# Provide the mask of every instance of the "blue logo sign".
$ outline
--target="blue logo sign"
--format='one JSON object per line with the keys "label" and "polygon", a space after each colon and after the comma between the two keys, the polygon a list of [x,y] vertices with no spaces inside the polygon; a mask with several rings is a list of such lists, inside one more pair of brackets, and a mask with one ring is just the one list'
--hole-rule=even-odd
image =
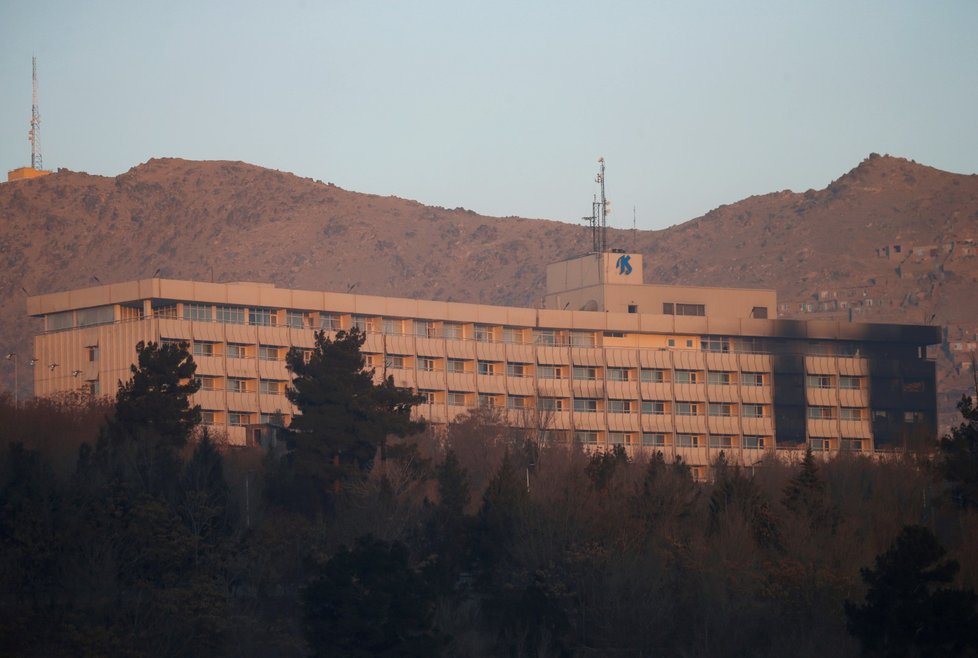
{"label": "blue logo sign", "polygon": [[631,255],[621,255],[616,262],[616,266],[618,269],[618,273],[622,275],[630,275],[633,269],[630,263]]}

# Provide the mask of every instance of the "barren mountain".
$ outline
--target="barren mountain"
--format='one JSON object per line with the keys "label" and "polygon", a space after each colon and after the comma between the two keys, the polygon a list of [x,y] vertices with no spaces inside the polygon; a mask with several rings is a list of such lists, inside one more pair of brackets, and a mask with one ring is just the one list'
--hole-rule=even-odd
{"label": "barren mountain", "polygon": [[[499,304],[536,305],[543,295],[545,263],[588,251],[591,235],[583,226],[543,220],[483,217],[469,210],[429,207],[409,200],[349,192],[328,184],[238,162],[197,162],[155,159],[113,179],[62,170],[44,178],[0,184],[0,350],[29,356],[36,323],[25,316],[25,295],[153,276],[222,281],[270,281],[280,286]],[[700,218],[660,231],[611,230],[608,243],[645,254],[648,282],[777,288],[783,317],[849,317],[857,321],[932,322],[946,327],[947,342],[932,355],[939,359],[942,426],[954,421],[953,403],[971,383],[970,354],[975,348],[978,313],[968,302],[978,277],[978,176],[947,173],[898,158],[873,155],[826,188],[799,193],[785,191],[749,198],[717,209]],[[30,373],[21,368],[21,394],[29,392]],[[10,364],[2,373],[8,388],[14,383]]]}

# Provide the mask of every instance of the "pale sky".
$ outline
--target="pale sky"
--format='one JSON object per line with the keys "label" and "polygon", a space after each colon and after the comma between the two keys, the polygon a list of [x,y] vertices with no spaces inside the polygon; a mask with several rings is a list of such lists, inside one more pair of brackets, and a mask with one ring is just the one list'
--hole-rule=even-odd
{"label": "pale sky", "polygon": [[873,152],[887,153],[957,173],[978,173],[978,2],[959,0],[668,2],[354,1],[214,2],[0,1],[0,172],[30,164],[31,56],[37,54],[44,166],[114,176],[153,157],[239,160],[329,182],[353,191],[414,199],[431,206],[464,207],[482,214],[576,221],[590,212],[598,156],[605,157],[613,227],[632,227],[633,211],[639,228],[664,228],[751,195],[823,187]]}

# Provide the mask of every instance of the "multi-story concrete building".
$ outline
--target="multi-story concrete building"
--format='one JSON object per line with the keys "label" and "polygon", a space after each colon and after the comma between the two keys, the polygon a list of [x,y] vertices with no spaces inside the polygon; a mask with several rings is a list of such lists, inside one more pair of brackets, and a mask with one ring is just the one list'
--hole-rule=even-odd
{"label": "multi-story concrete building", "polygon": [[283,289],[256,283],[220,284],[155,278],[30,297],[29,313],[44,322],[35,342],[35,391],[38,396],[79,388],[95,394],[113,394],[119,381],[127,379],[137,341],[188,342],[197,363],[201,389],[195,396],[207,423],[225,431],[231,443],[244,444],[260,426],[287,422],[295,412],[284,394],[291,378],[284,361],[289,348],[312,349],[315,330],[335,331],[356,326],[366,331],[365,354],[378,375],[392,375],[397,384],[418,390],[426,399],[416,413],[439,425],[476,406],[496,407],[514,424],[535,426],[556,436],[598,448],[615,445],[659,450],[695,465],[708,465],[722,449],[731,460],[753,464],[770,450],[808,445],[819,451],[867,451],[899,447],[912,435],[936,435],[935,365],[925,350],[941,338],[938,327],[770,319],[777,309],[775,291],[643,284],[642,255],[602,252],[549,265],[544,308],[535,309]]}

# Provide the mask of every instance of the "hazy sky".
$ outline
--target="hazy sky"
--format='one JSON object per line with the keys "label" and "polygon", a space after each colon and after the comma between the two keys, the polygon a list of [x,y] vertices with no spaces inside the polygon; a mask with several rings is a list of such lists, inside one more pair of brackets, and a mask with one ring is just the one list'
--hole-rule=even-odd
{"label": "hazy sky", "polygon": [[330,182],[354,191],[397,196],[499,216],[515,215],[577,222],[590,211],[598,156],[606,157],[611,226],[631,227],[634,207],[639,227],[660,229],[754,194],[823,187],[873,152],[894,154],[957,173],[978,173],[978,1],[911,1],[575,2],[352,1],[162,2],[0,0],[0,171],[29,164],[30,55],[38,56],[44,166],[114,176],[154,156],[240,160]]}

